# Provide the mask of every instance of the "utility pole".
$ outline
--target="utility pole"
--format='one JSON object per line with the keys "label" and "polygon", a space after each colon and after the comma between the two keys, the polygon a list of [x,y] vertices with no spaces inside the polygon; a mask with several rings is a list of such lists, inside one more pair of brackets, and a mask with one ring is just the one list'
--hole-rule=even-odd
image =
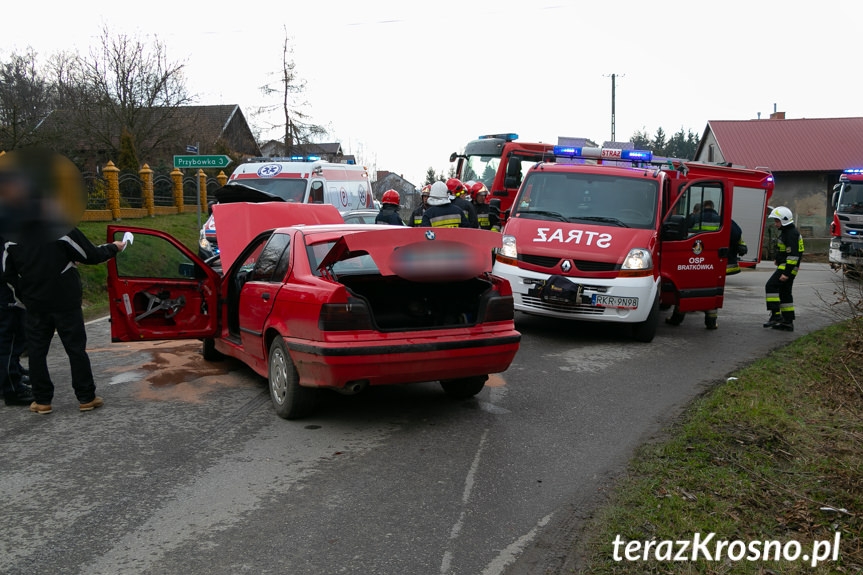
{"label": "utility pole", "polygon": [[614,142],[616,141],[615,136],[615,82],[616,74],[612,74],[611,77],[612,82],[611,101],[611,141]]}

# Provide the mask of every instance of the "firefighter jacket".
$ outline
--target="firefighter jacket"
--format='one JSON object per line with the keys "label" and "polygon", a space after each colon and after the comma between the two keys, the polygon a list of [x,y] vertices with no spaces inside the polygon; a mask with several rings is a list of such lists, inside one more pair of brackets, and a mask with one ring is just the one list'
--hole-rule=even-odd
{"label": "firefighter jacket", "polygon": [[792,277],[796,276],[798,271],[804,249],[803,239],[793,222],[781,228],[779,237],[777,240],[775,261],[778,269],[785,271],[784,275]]}
{"label": "firefighter jacket", "polygon": [[459,227],[470,227],[467,217],[462,209],[450,203],[436,206],[430,206],[425,212],[422,217],[422,227],[448,227],[452,228]]}
{"label": "firefighter jacket", "polygon": [[747,252],[745,243],[742,239],[742,231],[738,224],[733,220],[731,220],[731,228],[728,257],[726,271],[726,275],[732,275],[740,272],[738,257],[745,254]]}
{"label": "firefighter jacket", "polygon": [[499,219],[496,214],[492,213],[489,204],[475,204],[475,206],[479,228],[489,230],[500,231]]}
{"label": "firefighter jacket", "polygon": [[422,227],[422,220],[424,212],[429,208],[422,204],[414,210],[410,216],[409,225],[413,227]]}
{"label": "firefighter jacket", "polygon": [[385,224],[403,226],[404,224],[398,213],[398,205],[386,203],[382,205],[382,206],[378,214],[375,219],[375,224]]}
{"label": "firefighter jacket", "polygon": [[40,312],[56,312],[73,310],[82,306],[82,286],[76,263],[97,264],[107,261],[118,253],[119,249],[114,243],[94,246],[77,227],[57,241],[16,244],[11,242],[6,244],[2,257],[2,278],[14,289],[15,295],[29,310]]}
{"label": "firefighter jacket", "polygon": [[452,199],[451,204],[456,206],[463,210],[468,221],[468,227],[474,228],[478,228],[479,224],[477,218],[477,213],[473,203],[461,196]]}

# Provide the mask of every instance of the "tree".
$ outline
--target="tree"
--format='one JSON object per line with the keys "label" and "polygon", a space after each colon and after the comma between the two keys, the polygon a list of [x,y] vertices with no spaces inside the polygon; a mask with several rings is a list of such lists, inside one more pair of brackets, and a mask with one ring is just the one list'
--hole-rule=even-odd
{"label": "tree", "polygon": [[658,155],[664,155],[666,146],[666,135],[663,129],[660,126],[657,130],[651,143],[653,152]]}
{"label": "tree", "polygon": [[437,176],[435,175],[435,171],[433,167],[429,167],[427,170],[424,182],[424,185],[431,185],[437,181]]}
{"label": "tree", "polygon": [[306,82],[299,77],[296,70],[296,64],[293,59],[293,49],[285,27],[282,56],[282,65],[276,85],[268,84],[261,87],[262,92],[266,97],[278,93],[281,97],[281,102],[279,106],[265,106],[257,110],[255,116],[261,116],[273,112],[279,107],[280,115],[285,119],[283,123],[269,123],[268,129],[277,129],[283,130],[283,141],[286,155],[290,156],[295,146],[310,143],[316,139],[327,135],[328,130],[324,127],[309,121],[309,117],[302,109],[309,104],[301,99],[306,89]]}
{"label": "tree", "polygon": [[177,121],[177,109],[192,102],[186,88],[183,74],[184,64],[169,60],[164,44],[155,37],[150,43],[124,34],[112,35],[107,28],[103,28],[100,45],[91,51],[87,57],[65,54],[53,60],[57,99],[72,139],[65,144],[73,148],[80,140],[105,151],[108,156],[116,158],[120,151],[121,134],[127,131],[134,149],[142,156],[149,156],[154,150],[176,144],[189,127]]}
{"label": "tree", "polygon": [[634,133],[630,140],[634,145],[635,150],[652,150],[652,144],[649,136],[645,129],[643,129]]}
{"label": "tree", "polygon": [[37,66],[36,54],[31,48],[22,54],[12,53],[8,61],[0,63],[0,150],[11,150],[28,144],[37,143],[33,130],[50,111],[51,99],[51,91],[49,83]]}

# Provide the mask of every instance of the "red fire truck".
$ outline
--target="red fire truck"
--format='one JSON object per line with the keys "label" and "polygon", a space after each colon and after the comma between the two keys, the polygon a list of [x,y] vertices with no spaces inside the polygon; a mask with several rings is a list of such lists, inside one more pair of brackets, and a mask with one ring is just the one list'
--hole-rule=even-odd
{"label": "red fire truck", "polygon": [[[495,256],[494,273],[509,280],[513,290],[515,310],[532,314],[591,321],[614,322],[631,325],[635,339],[647,342],[654,338],[661,308],[675,307],[678,312],[714,310],[722,306],[732,217],[742,229],[750,251],[740,262],[754,265],[760,257],[765,210],[773,189],[773,177],[769,172],[674,160],[657,165],[648,151],[554,146],[553,152],[560,162],[538,162],[528,170],[510,211],[506,209],[501,251]],[[569,160],[589,163],[563,163]]]}
{"label": "red fire truck", "polygon": [[829,249],[829,261],[832,269],[840,269],[855,275],[859,275],[863,266],[863,169],[847,169],[840,177],[840,182],[834,188],[832,203],[834,210],[833,221],[831,225],[831,239]]}
{"label": "red fire truck", "polygon": [[539,162],[553,158],[553,144],[518,142],[518,134],[510,133],[482,135],[466,145],[463,153],[453,153],[450,157],[451,162],[457,162],[456,175],[462,182],[473,181],[482,182],[490,191],[489,199],[500,199],[500,210],[509,210],[525,174],[531,166]]}

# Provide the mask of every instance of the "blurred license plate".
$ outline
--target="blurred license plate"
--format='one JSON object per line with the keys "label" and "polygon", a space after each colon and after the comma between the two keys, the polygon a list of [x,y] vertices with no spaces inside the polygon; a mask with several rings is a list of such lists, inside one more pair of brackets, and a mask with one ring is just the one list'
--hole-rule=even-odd
{"label": "blurred license plate", "polygon": [[600,307],[605,307],[631,309],[636,309],[638,306],[638,297],[628,297],[612,296],[597,294],[593,294],[592,299],[592,305]]}

